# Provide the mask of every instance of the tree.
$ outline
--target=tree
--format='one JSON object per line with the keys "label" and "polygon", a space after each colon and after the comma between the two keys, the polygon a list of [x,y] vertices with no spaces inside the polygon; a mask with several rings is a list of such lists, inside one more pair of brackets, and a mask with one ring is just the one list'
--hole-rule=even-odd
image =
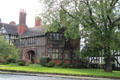
{"label": "tree", "polygon": [[[119,0],[57,0],[59,1],[54,0],[50,0],[46,2],[47,6],[48,6],[48,10],[49,16],[46,17],[49,18],[50,22],[48,23],[53,24],[55,20],[57,22],[59,26],[66,27],[70,27],[65,31],[67,31],[65,35],[67,36],[65,37],[71,37],[72,39],[72,36],[80,35],[85,38],[87,39],[87,44],[86,44],[90,51],[95,52],[97,55],[101,50],[105,59],[105,66],[104,71],[108,72],[112,72],[112,62],[113,54],[120,50],[119,44],[120,42],[119,31],[120,17],[119,11],[120,5]],[[75,34],[71,36],[69,31],[72,31],[74,27],[75,29],[75,30],[79,28],[81,24],[82,28],[83,27],[82,31],[81,31],[77,33],[73,31],[72,33]],[[59,14],[62,9],[62,16],[64,16],[61,24],[60,16]],[[84,34],[81,34],[79,33],[83,31]],[[43,0],[45,1],[47,0]],[[76,25],[78,26],[75,26]],[[69,35],[66,35],[67,34]]]}
{"label": "tree", "polygon": [[42,14],[44,23],[47,23],[48,28],[49,27],[47,31],[48,32],[53,32],[62,31],[64,33],[65,41],[65,46],[67,46],[68,50],[69,48],[71,58],[69,59],[71,59],[71,63],[72,63],[74,52],[75,48],[74,48],[72,43],[70,42],[73,40],[77,40],[77,39],[79,40],[80,39],[79,24],[77,24],[76,20],[75,20],[65,13],[65,11],[61,8],[60,4],[61,6],[61,2],[55,0],[51,0],[47,1],[48,0],[43,0],[45,3],[47,7],[45,13]]}
{"label": "tree", "polygon": [[[115,11],[117,11],[117,7],[115,6],[119,5],[119,4],[118,0],[108,0],[110,1],[106,0],[102,1],[103,0],[93,1],[94,0],[90,1],[86,0],[83,4],[85,4],[86,8],[87,9],[81,9],[83,10],[87,10],[83,12],[86,12],[82,21],[86,22],[82,24],[85,28],[89,32],[87,37],[89,38],[88,40],[88,44],[86,45],[88,49],[89,50],[94,53],[96,53],[93,55],[100,53],[98,52],[102,52],[105,59],[105,66],[104,70],[107,72],[112,72],[112,64],[113,54],[117,52],[120,48],[119,46],[120,44],[119,45],[120,40],[119,36],[119,32],[116,32],[116,30],[119,30],[119,16],[118,18],[119,14]],[[85,16],[86,14],[86,18]],[[85,18],[87,19],[84,19]],[[114,51],[116,52],[113,52]]]}
{"label": "tree", "polygon": [[5,59],[9,57],[13,58],[17,58],[17,51],[18,51],[13,45],[9,45],[9,42],[6,40],[4,40],[4,36],[0,35],[0,57]]}

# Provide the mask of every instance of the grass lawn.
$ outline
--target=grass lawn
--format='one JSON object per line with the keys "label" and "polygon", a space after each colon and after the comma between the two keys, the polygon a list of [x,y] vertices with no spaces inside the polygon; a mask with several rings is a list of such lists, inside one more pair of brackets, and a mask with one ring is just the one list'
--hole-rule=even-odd
{"label": "grass lawn", "polygon": [[13,70],[20,71],[35,72],[50,73],[57,73],[62,74],[77,75],[81,75],[90,76],[103,77],[107,77],[120,78],[120,71],[113,71],[112,73],[104,72],[104,70],[100,69],[79,69],[65,68],[60,68],[54,67],[56,68],[51,68],[39,66],[32,65],[28,66],[24,66],[10,65],[0,65],[0,69],[7,70]]}

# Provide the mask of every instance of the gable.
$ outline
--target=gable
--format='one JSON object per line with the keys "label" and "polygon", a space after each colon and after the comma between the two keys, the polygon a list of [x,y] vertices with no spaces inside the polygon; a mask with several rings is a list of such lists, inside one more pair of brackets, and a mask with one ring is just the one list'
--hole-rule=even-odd
{"label": "gable", "polygon": [[17,25],[13,25],[2,23],[0,23],[0,32],[3,34],[16,35],[18,35],[17,30]]}
{"label": "gable", "polygon": [[6,27],[1,27],[0,29],[0,33],[3,34],[7,34],[7,32],[5,28]]}

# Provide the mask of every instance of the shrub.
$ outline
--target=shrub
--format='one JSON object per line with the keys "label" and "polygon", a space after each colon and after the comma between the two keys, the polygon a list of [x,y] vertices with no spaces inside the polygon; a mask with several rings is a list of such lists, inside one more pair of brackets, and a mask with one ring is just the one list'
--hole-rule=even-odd
{"label": "shrub", "polygon": [[7,65],[17,66],[19,64],[15,63],[11,63]]}
{"label": "shrub", "polygon": [[45,58],[41,58],[40,61],[40,65],[45,66],[46,66],[47,63],[49,63],[50,59],[49,57],[43,57]]}
{"label": "shrub", "polygon": [[54,67],[55,65],[55,63],[54,62],[50,62],[45,65],[48,67]]}
{"label": "shrub", "polygon": [[19,66],[25,66],[25,62],[26,61],[20,60],[17,62]]}
{"label": "shrub", "polygon": [[58,65],[58,66],[66,68],[72,68],[74,66],[71,64],[65,64],[62,60]]}
{"label": "shrub", "polygon": [[116,67],[114,63],[112,65],[112,69],[114,69],[115,71]]}
{"label": "shrub", "polygon": [[34,63],[30,62],[29,62],[25,64],[27,65],[25,66],[28,66]]}
{"label": "shrub", "polygon": [[62,67],[65,68],[73,68],[73,65],[71,64],[63,64]]}
{"label": "shrub", "polygon": [[97,63],[89,63],[89,67],[92,68],[99,68],[99,64]]}
{"label": "shrub", "polygon": [[2,64],[3,63],[1,59],[0,60],[0,64]]}
{"label": "shrub", "polygon": [[57,65],[62,67],[64,64],[64,62],[62,61]]}
{"label": "shrub", "polygon": [[5,60],[5,64],[16,63],[16,59],[14,58],[8,58]]}

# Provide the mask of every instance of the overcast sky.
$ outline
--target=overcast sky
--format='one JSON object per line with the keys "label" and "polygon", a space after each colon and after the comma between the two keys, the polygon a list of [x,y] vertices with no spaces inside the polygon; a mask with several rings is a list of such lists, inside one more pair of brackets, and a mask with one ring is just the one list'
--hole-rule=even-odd
{"label": "overcast sky", "polygon": [[39,15],[43,10],[43,4],[40,3],[39,0],[0,0],[0,17],[2,21],[2,22],[7,23],[11,22],[9,21],[15,21],[18,25],[19,19],[19,13],[21,9],[24,9],[26,11],[27,15],[27,21],[26,21],[28,26],[30,27],[34,26],[34,22],[35,16]]}

